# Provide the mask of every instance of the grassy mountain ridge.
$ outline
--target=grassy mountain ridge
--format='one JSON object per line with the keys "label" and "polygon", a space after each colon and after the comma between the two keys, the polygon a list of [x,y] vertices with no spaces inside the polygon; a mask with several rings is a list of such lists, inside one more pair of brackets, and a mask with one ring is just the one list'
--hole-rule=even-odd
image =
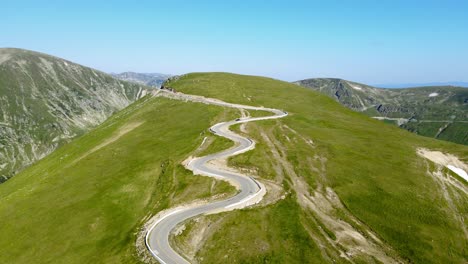
{"label": "grassy mountain ridge", "polygon": [[145,97],[113,116],[92,131],[59,148],[51,154],[6,182],[0,185],[0,214],[3,220],[0,226],[0,259],[5,263],[140,263],[135,243],[137,233],[150,215],[174,205],[223,193],[232,193],[232,188],[227,183],[215,181],[209,178],[192,176],[180,164],[188,154],[199,146],[208,126],[214,121],[233,117],[230,110],[198,104],[191,104],[165,99]]}
{"label": "grassy mountain ridge", "polygon": [[[215,215],[190,220],[173,241],[183,249],[191,249],[191,258],[200,263],[377,263],[383,260],[398,260],[408,263],[463,263],[468,257],[466,250],[468,238],[463,233],[468,205],[465,193],[446,182],[439,182],[438,174],[452,178],[447,170],[417,155],[416,150],[422,147],[453,154],[468,164],[468,147],[422,137],[347,109],[328,97],[296,85],[267,78],[223,73],[194,73],[172,80],[165,85],[186,93],[222,99],[228,102],[277,108],[288,111],[289,116],[283,119],[257,122],[234,128],[254,139],[257,144],[254,150],[229,159],[229,164],[253,175],[268,186],[268,192],[261,206]],[[213,124],[238,117],[240,112],[204,104],[146,97],[118,113],[89,133],[64,146],[0,186],[0,241],[0,259],[16,263],[141,263],[135,244],[138,232],[149,216],[169,207],[194,200],[233,192],[233,188],[209,178],[192,175],[179,164],[198,149],[205,136],[212,137],[207,130]],[[216,149],[229,144],[216,138],[207,148]]]}
{"label": "grassy mountain ridge", "polygon": [[59,58],[44,54],[20,49],[0,49],[0,181],[6,180],[28,165],[50,153],[58,146],[64,143],[106,120],[110,115],[128,105],[139,97],[145,87],[117,80],[106,74]]}
{"label": "grassy mountain ridge", "polygon": [[[375,262],[384,260],[386,256],[392,256],[404,262],[427,263],[453,262],[462,263],[467,256],[466,247],[468,239],[463,233],[466,216],[467,200],[463,193],[453,186],[441,187],[429,172],[436,167],[427,167],[429,163],[416,154],[416,148],[423,147],[453,153],[467,162],[468,158],[467,147],[421,137],[350,111],[317,93],[304,90],[300,87],[267,78],[218,73],[201,73],[187,75],[167,85],[186,93],[218,98],[229,102],[265,106],[286,110],[290,115],[286,118],[276,121],[260,122],[248,125],[248,133],[258,143],[256,149],[230,160],[230,165],[257,172],[260,177],[274,181],[285,190],[285,198],[270,206],[209,217],[207,221],[215,226],[208,236],[207,242],[194,256],[197,261],[210,263],[226,258],[235,263],[268,261],[286,263],[347,262],[346,257],[358,262]],[[363,234],[364,244],[349,234]],[[453,195],[445,198],[443,188],[449,188]],[[378,237],[381,243],[369,239],[369,232]],[[311,259],[307,254],[320,254],[321,258]],[[451,201],[456,203],[456,210],[449,209]],[[376,259],[362,252],[374,252]],[[278,225],[280,219],[284,219],[283,225]],[[333,198],[335,194],[339,197],[339,201]],[[196,228],[192,235],[201,230]],[[192,238],[189,232],[185,237]]]}
{"label": "grassy mountain ridge", "polygon": [[333,98],[347,107],[366,114],[373,117],[380,117],[385,118],[387,122],[394,123],[408,130],[424,136],[432,137],[467,145],[468,141],[468,89],[460,87],[444,86],[424,87],[400,89],[391,89],[377,88],[370,86],[340,79],[322,78],[308,79],[295,82],[297,84],[323,93]]}

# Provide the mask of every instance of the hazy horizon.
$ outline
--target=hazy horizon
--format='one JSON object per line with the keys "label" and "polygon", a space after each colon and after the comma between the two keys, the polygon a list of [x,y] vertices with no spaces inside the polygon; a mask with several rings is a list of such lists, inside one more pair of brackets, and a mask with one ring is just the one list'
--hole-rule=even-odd
{"label": "hazy horizon", "polygon": [[404,1],[362,1],[358,4],[335,1],[320,2],[298,1],[268,1],[231,2],[205,1],[190,3],[179,1],[164,2],[154,1],[143,1],[133,5],[131,1],[114,1],[110,4],[87,1],[76,3],[22,1],[2,4],[4,11],[0,21],[4,26],[0,46],[22,48],[47,53],[107,72],[154,72],[170,74],[180,74],[191,72],[219,71],[264,76],[289,81],[318,77],[335,77],[370,84],[399,84],[449,82],[468,82],[468,19],[466,15],[468,3],[453,1],[429,1],[408,3]]}

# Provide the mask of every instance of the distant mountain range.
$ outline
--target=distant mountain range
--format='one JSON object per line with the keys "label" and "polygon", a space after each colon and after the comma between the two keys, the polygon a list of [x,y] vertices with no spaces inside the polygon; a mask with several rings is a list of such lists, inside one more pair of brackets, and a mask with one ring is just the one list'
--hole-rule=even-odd
{"label": "distant mountain range", "polygon": [[345,106],[375,118],[380,119],[421,135],[468,145],[468,88],[448,86],[435,86],[415,88],[393,89],[378,88],[363,84],[340,79],[326,78],[316,78],[294,82],[297,84],[323,93],[333,98]]}
{"label": "distant mountain range", "polygon": [[172,76],[168,74],[154,73],[144,73],[128,72],[124,72],[122,73],[117,73],[119,74],[114,73],[110,74],[114,77],[121,80],[137,83],[142,84],[153,87],[159,88],[162,84],[162,83]]}
{"label": "distant mountain range", "polygon": [[50,153],[58,147],[106,120],[113,113],[122,109],[138,98],[145,94],[145,86],[117,80],[109,75],[99,71],[76,64],[69,61],[44,54],[20,49],[0,49],[0,182],[9,178],[25,167]]}
{"label": "distant mountain range", "polygon": [[467,87],[468,89],[468,82],[431,82],[429,83],[393,83],[381,84],[377,84],[373,85],[376,87],[383,88],[411,88],[417,87],[438,86],[448,86],[463,87]]}

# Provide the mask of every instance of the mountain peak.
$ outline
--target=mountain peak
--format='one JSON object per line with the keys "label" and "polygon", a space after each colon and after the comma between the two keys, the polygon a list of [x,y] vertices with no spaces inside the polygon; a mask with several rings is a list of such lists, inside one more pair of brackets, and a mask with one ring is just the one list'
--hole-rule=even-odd
{"label": "mountain peak", "polygon": [[[0,182],[10,177],[28,165],[50,153],[58,146],[83,133],[102,122],[115,112],[125,107],[142,95],[145,87],[117,80],[102,72],[73,63],[69,61],[45,54],[26,50],[10,48],[2,48],[0,52],[0,135],[2,139],[0,143]],[[15,157],[15,162],[6,164],[6,157]]]}

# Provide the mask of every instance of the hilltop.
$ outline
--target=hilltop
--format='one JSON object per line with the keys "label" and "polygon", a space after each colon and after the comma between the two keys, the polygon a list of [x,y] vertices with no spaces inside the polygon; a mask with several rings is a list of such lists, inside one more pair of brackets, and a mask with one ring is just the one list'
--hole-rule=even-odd
{"label": "hilltop", "polygon": [[[247,105],[271,107],[287,111],[290,115],[281,119],[251,123],[234,127],[236,131],[255,140],[256,149],[229,159],[227,166],[251,175],[267,187],[267,194],[259,205],[246,209],[195,218],[183,224],[171,238],[171,243],[190,260],[200,263],[230,262],[235,263],[375,263],[379,262],[428,263],[463,263],[466,259],[467,233],[466,228],[467,184],[440,160],[464,167],[468,162],[468,147],[420,136],[349,110],[323,94],[292,84],[267,78],[223,73],[193,73],[171,80],[164,85],[181,92]],[[0,186],[0,218],[4,219],[0,228],[0,259],[7,259],[14,263],[130,263],[151,262],[141,239],[147,219],[165,209],[193,202],[224,198],[236,192],[228,183],[192,174],[181,165],[189,157],[209,154],[232,146],[230,142],[212,135],[208,129],[213,124],[246,115],[257,116],[263,114],[180,100],[148,96],[124,109],[90,132],[59,149]],[[433,159],[438,155],[446,159]]]}
{"label": "hilltop", "polygon": [[296,84],[324,93],[347,107],[354,110],[399,126],[410,131],[421,135],[468,145],[468,88],[445,86],[439,86],[397,89],[376,88],[368,85],[339,79],[325,78],[298,80]]}
{"label": "hilltop", "polygon": [[63,59],[36,52],[18,49],[0,49],[0,182],[4,181],[34,162],[44,157],[58,147],[101,123],[114,113],[129,105],[144,93],[145,86],[119,81],[104,73]]}

